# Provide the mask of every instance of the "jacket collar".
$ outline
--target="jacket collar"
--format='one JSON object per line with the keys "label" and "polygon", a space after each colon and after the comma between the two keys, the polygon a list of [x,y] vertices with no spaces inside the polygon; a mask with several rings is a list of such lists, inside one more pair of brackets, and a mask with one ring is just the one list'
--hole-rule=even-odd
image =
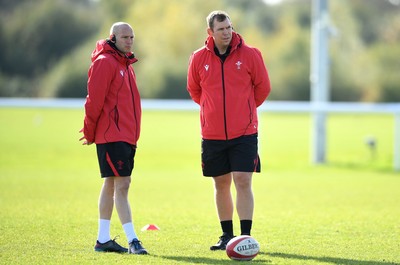
{"label": "jacket collar", "polygon": [[[244,41],[240,34],[236,33],[237,32],[232,32],[232,39],[230,44],[231,48],[230,54],[231,53],[238,48],[244,44]],[[208,36],[205,42],[205,47],[210,51],[214,52],[215,42],[214,44],[214,39],[212,36]]]}
{"label": "jacket collar", "polygon": [[125,54],[122,53],[118,51],[113,43],[108,40],[101,40],[97,41],[96,46],[91,55],[91,58],[92,62],[97,59],[97,57],[103,54],[111,54],[116,60],[122,64],[127,65],[133,64],[134,63],[138,61],[132,52]]}

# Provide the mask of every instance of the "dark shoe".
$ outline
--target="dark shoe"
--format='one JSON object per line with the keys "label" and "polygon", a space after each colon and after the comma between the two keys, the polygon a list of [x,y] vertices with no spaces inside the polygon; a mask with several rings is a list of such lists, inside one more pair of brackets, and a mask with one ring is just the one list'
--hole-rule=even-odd
{"label": "dark shoe", "polygon": [[131,254],[135,254],[144,255],[148,254],[148,253],[145,248],[144,249],[141,243],[142,242],[137,239],[133,239],[131,243],[129,243],[129,253]]}
{"label": "dark shoe", "polygon": [[121,246],[117,243],[115,242],[115,238],[112,240],[110,240],[104,243],[99,243],[101,242],[97,241],[94,249],[99,252],[111,252],[124,253],[128,252],[128,249]]}
{"label": "dark shoe", "polygon": [[210,250],[225,250],[226,248],[227,243],[233,238],[235,237],[226,233],[223,233],[223,234],[219,239],[218,243],[210,247]]}

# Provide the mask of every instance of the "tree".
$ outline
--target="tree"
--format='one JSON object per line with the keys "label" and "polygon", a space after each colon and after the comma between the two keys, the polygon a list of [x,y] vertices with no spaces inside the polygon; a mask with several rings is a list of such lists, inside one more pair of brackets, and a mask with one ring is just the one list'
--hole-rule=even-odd
{"label": "tree", "polygon": [[[2,28],[4,35],[2,60],[1,61],[1,72],[6,79],[15,80],[21,80],[14,83],[15,87],[13,89],[17,96],[37,96],[40,88],[36,86],[36,80],[40,79],[40,76],[53,67],[62,57],[67,56],[76,47],[80,45],[82,41],[89,37],[92,33],[97,31],[97,26],[94,22],[94,18],[85,11],[89,9],[93,11],[92,7],[84,1],[70,3],[70,1],[60,0],[55,1],[49,0],[34,1],[23,1],[11,11],[12,16],[7,17],[7,26]],[[7,80],[0,88],[0,92],[9,90],[11,87],[4,87],[8,84]],[[25,86],[28,81],[29,86]]]}
{"label": "tree", "polygon": [[[269,70],[273,89],[270,98],[277,100],[310,100],[310,52],[311,0],[286,0],[278,5],[268,6],[261,0],[217,0],[211,1],[189,0],[185,1],[175,0],[166,1],[156,0],[137,1],[127,0],[96,1],[90,0],[18,0],[14,1],[0,0],[0,83],[0,96],[83,97],[86,92],[87,70],[90,64],[90,55],[97,39],[108,37],[111,24],[117,21],[126,21],[132,25],[136,34],[134,50],[139,62],[134,65],[141,93],[144,98],[188,98],[186,87],[186,75],[189,56],[193,51],[202,46],[207,36],[205,17],[214,9],[226,10],[231,16],[236,31],[242,35],[247,43],[260,49]],[[400,96],[399,54],[400,30],[400,5],[394,5],[395,0],[356,0],[352,1],[330,1],[330,15],[337,34],[330,39],[331,71],[331,99],[335,101],[389,101],[398,100]]]}

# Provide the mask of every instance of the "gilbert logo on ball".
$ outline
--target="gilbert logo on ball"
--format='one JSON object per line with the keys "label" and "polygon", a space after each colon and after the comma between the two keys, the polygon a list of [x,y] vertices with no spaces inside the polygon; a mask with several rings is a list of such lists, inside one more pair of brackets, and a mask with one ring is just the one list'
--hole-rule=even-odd
{"label": "gilbert logo on ball", "polygon": [[243,235],[241,236],[235,237],[229,241],[226,247],[226,252],[229,258],[233,260],[246,261],[252,260],[252,259],[258,255],[260,248],[259,243],[252,237],[247,235]]}

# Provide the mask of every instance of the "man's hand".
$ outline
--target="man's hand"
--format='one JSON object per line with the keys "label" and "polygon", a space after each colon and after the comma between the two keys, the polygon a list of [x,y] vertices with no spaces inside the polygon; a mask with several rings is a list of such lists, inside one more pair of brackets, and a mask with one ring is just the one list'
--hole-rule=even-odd
{"label": "man's hand", "polygon": [[[83,141],[82,145],[90,145],[94,142],[90,142],[86,140],[85,136],[82,137],[78,140],[80,141],[84,140]],[[83,127],[79,132],[79,133],[83,133]]]}

